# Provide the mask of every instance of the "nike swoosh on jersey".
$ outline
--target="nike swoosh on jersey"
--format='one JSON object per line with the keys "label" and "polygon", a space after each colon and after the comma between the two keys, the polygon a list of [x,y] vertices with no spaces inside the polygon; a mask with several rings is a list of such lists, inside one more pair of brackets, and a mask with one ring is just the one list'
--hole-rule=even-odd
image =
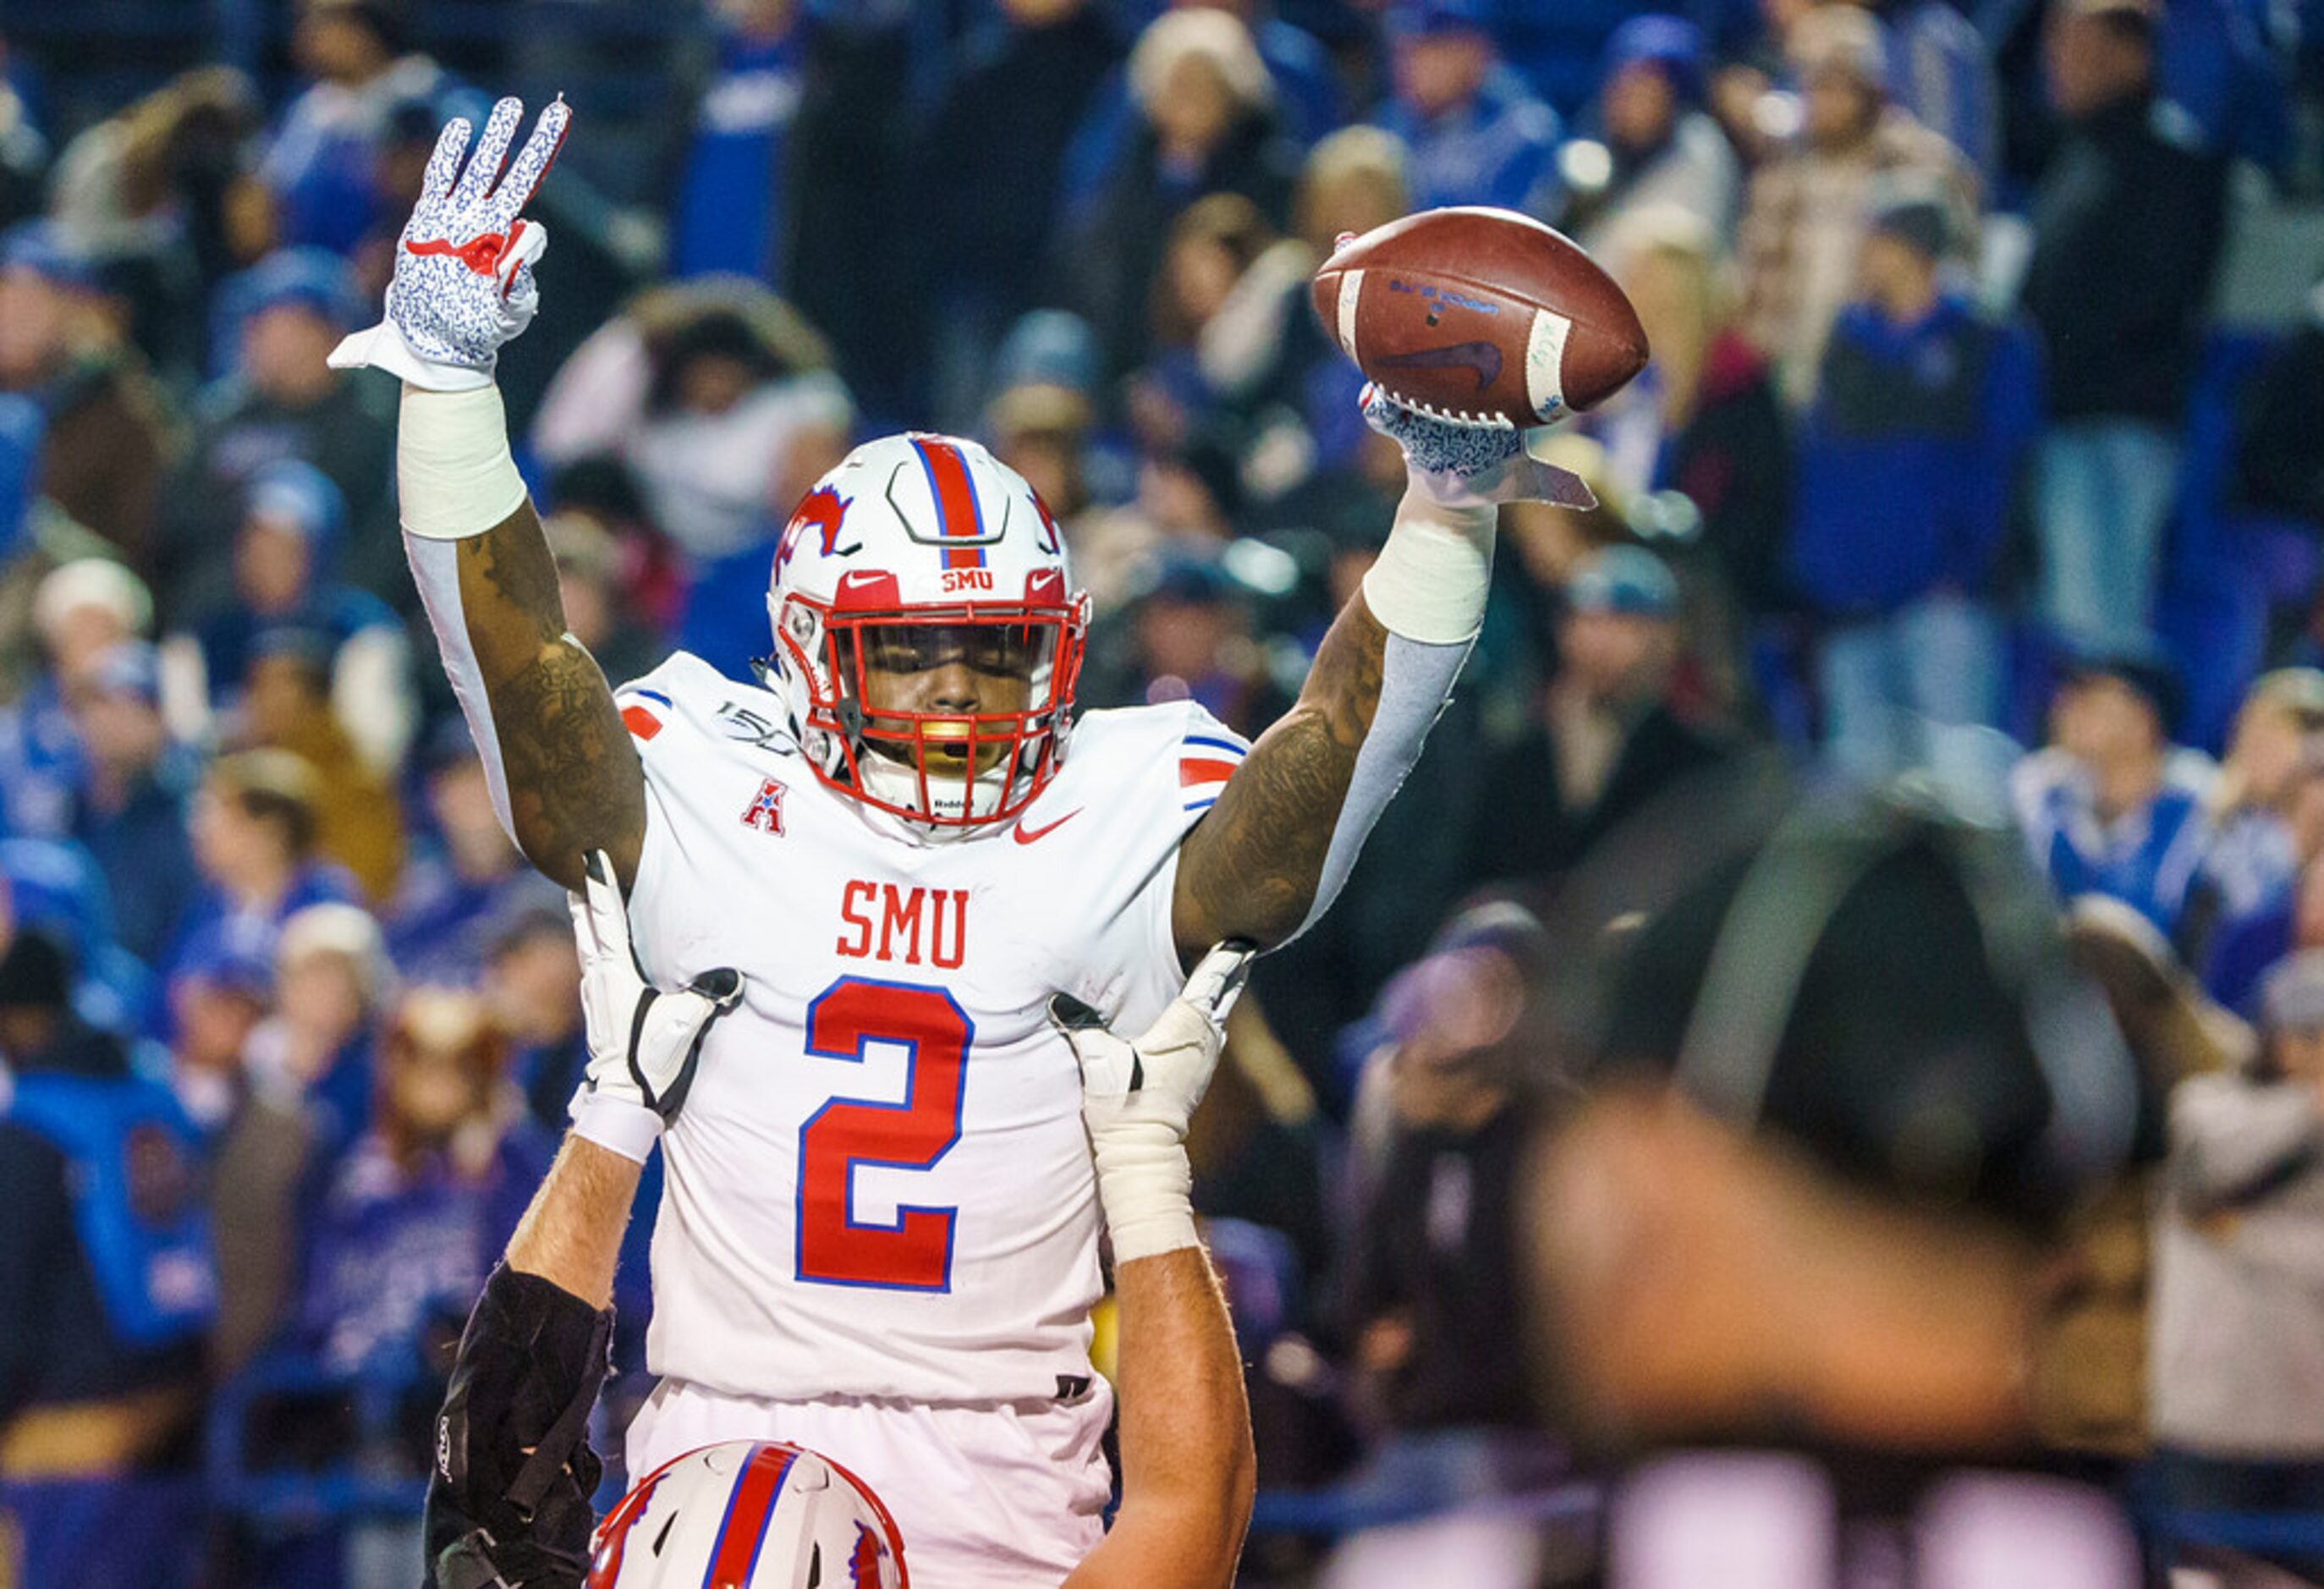
{"label": "nike swoosh on jersey", "polygon": [[1425,369],[1465,367],[1475,372],[1478,391],[1483,391],[1498,379],[1502,370],[1503,356],[1499,346],[1490,341],[1474,340],[1400,356],[1376,357],[1371,361],[1374,367],[1385,369]]}
{"label": "nike swoosh on jersey", "polygon": [[1029,827],[1021,820],[1012,831],[1015,842],[1020,845],[1028,845],[1035,842],[1064,825],[1080,813],[1083,808],[1078,808],[1038,828]]}

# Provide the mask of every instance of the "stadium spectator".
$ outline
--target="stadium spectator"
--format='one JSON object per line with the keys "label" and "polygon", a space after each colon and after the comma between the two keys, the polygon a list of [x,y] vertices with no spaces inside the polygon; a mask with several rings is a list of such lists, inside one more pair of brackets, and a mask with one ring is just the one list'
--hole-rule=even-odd
{"label": "stadium spectator", "polygon": [[722,0],[710,13],[715,31],[716,61],[694,108],[692,134],[671,207],[669,273],[676,278],[725,273],[780,284],[778,273],[784,259],[782,230],[788,217],[787,134],[805,92],[802,8],[797,0]]}
{"label": "stadium spectator", "polygon": [[[1005,329],[1050,296],[1042,266],[1055,258],[1059,196],[1055,181],[1039,179],[998,185],[980,179],[984,171],[1055,173],[1075,131],[1121,56],[1113,28],[1093,0],[1002,0],[995,24],[968,41],[926,136],[928,224],[943,243],[934,282],[937,413],[967,416],[986,385],[986,362]],[[1111,112],[1118,142],[1130,122],[1117,74]]]}
{"label": "stadium spectator", "polygon": [[272,929],[245,919],[223,919],[198,930],[171,964],[166,986],[171,1088],[190,1119],[211,1141],[231,1129],[250,1095],[245,1061],[250,1039],[270,1011],[275,976],[268,955],[272,938]]}
{"label": "stadium spectator", "polygon": [[243,687],[236,744],[290,752],[315,771],[317,797],[316,844],[318,855],[347,870],[372,901],[384,901],[392,892],[401,868],[405,850],[401,813],[387,778],[359,753],[329,700],[330,659],[328,637],[311,631],[288,627],[260,632],[253,640]]}
{"label": "stadium spectator", "polygon": [[443,79],[439,69],[425,56],[409,52],[409,26],[400,0],[300,0],[292,42],[294,63],[310,83],[291,102],[268,143],[259,172],[272,202],[274,232],[283,246],[318,246],[349,254],[384,217],[378,158],[392,112],[400,102],[434,96]]}
{"label": "stadium spectator", "polygon": [[1817,649],[1826,747],[1839,766],[1856,778],[1876,781],[1915,766],[1997,795],[2010,753],[1997,731],[2002,707],[2005,655],[1995,578],[2013,505],[2042,409],[2034,339],[2023,325],[1992,323],[1941,280],[1941,262],[1951,253],[1949,207],[1941,191],[1897,187],[1875,199],[1858,264],[1863,295],[1841,312],[1825,346],[1816,398],[1801,424],[1798,502],[1785,562],[1792,587],[1823,624]]}
{"label": "stadium spectator", "polygon": [[[246,689],[266,638],[297,631],[318,653],[327,683],[327,699],[361,767],[378,771],[396,767],[413,729],[415,716],[409,642],[394,614],[378,597],[337,579],[337,560],[346,532],[345,503],[337,487],[320,470],[295,459],[281,459],[254,471],[243,494],[243,520],[234,543],[231,595],[195,618],[190,633],[166,640],[163,652],[172,707],[202,707],[230,725],[250,707]],[[213,737],[212,725],[196,717],[178,725],[180,737],[195,741]]]}
{"label": "stadium spectator", "polygon": [[1138,367],[1147,354],[1149,293],[1163,263],[1173,226],[1183,209],[1209,193],[1235,193],[1253,202],[1271,225],[1284,219],[1291,187],[1293,155],[1278,133],[1270,79],[1245,26],[1228,12],[1199,7],[1165,12],[1141,35],[1129,60],[1129,82],[1139,119],[1106,183],[1065,244],[1064,276],[1075,301],[1099,332],[1110,375]]}
{"label": "stadium spectator", "polygon": [[247,179],[242,162],[262,114],[255,84],[234,67],[195,67],[76,137],[61,154],[54,174],[51,212],[64,236],[104,263],[106,283],[124,301],[130,336],[173,393],[188,393],[208,374],[210,296],[219,281],[245,259],[254,241],[235,219]]}
{"label": "stadium spectator", "polygon": [[1401,0],[1386,13],[1384,26],[1392,60],[1393,96],[1378,114],[1379,124],[1399,135],[1411,151],[1407,176],[1416,209],[1459,204],[1487,204],[1545,216],[1556,213],[1560,199],[1555,158],[1561,130],[1556,112],[1533,94],[1520,74],[1499,60],[1482,0]]}
{"label": "stadium spectator", "polygon": [[1126,706],[1176,699],[1194,699],[1235,731],[1253,738],[1291,705],[1291,697],[1269,674],[1266,657],[1251,638],[1244,593],[1214,554],[1183,546],[1163,550],[1138,576],[1119,631],[1094,644],[1089,688],[1094,699]]}
{"label": "stadium spectator", "polygon": [[258,956],[269,955],[281,922],[308,905],[330,901],[355,902],[356,885],[343,871],[318,861],[316,852],[318,781],[314,771],[290,752],[263,749],[229,753],[212,763],[194,799],[189,827],[202,887],[180,919],[157,969],[173,975],[181,960],[221,937],[249,944]]}
{"label": "stadium spectator", "polygon": [[1780,388],[1790,405],[1802,409],[1812,399],[1825,337],[1835,316],[1854,291],[1856,265],[1876,182],[1913,179],[1943,189],[1954,211],[1951,245],[1970,258],[1977,248],[1978,191],[1975,176],[1953,148],[1887,99],[1888,54],[1885,33],[1872,14],[1844,5],[1806,12],[1787,32],[1784,47],[1802,84],[1803,125],[1799,140],[1754,175],[1738,241],[1744,285],[1743,326],[1748,337],[1777,366]]}
{"label": "stadium spectator", "polygon": [[2146,643],[2182,447],[2177,433],[2199,356],[2201,316],[2226,231],[2226,170],[2177,106],[2157,97],[2153,0],[2056,0],[2043,42],[2052,100],[2066,128],[2033,203],[2034,244],[2022,300],[2044,337],[2052,421],[2037,459],[2042,616],[2070,642],[2116,647]]}
{"label": "stadium spectator", "polygon": [[512,1044],[509,1076],[521,1094],[529,1119],[552,1138],[563,1133],[568,1106],[588,1060],[580,1005],[572,994],[582,972],[576,955],[572,919],[558,891],[536,886],[509,897],[491,921],[477,970],[482,972],[482,989],[498,1029]]}
{"label": "stadium spectator", "polygon": [[1070,550],[1082,544],[1095,489],[1090,476],[1092,433],[1095,422],[1100,351],[1088,323],[1063,309],[1039,309],[1026,316],[1011,328],[993,357],[994,386],[985,403],[982,427],[996,457],[1025,476],[1058,522]]}
{"label": "stadium spectator", "polygon": [[1883,20],[1891,40],[1889,96],[1925,126],[1943,137],[1963,155],[1988,195],[2001,174],[2000,93],[1991,51],[1963,11],[1950,0],[1870,0],[1869,8]]}
{"label": "stadium spectator", "polygon": [[1344,366],[1344,361],[1323,337],[1311,311],[1308,282],[1317,262],[1299,240],[1278,236],[1253,204],[1236,194],[1216,194],[1191,205],[1174,224],[1153,296],[1153,362],[1137,376],[1132,412],[1148,443],[1172,444],[1195,430],[1234,428],[1253,437],[1246,453],[1256,459],[1266,442],[1257,435],[1264,420],[1279,427],[1293,450],[1273,495],[1304,479],[1314,450],[1294,412],[1307,392],[1309,369],[1327,358]]}
{"label": "stadium spectator", "polygon": [[2261,976],[2305,938],[2301,933],[2303,876],[2324,849],[2324,678],[2310,668],[2283,668],[2255,681],[2238,715],[2213,799],[2218,833],[2182,936],[2190,962],[2212,998],[2240,1014],[2254,1015]]}
{"label": "stadium spectator", "polygon": [[1680,654],[1680,587],[1666,566],[1652,553],[1634,545],[1614,545],[1584,554],[1563,586],[1564,613],[1556,628],[1559,668],[1521,734],[1489,761],[1467,875],[1472,880],[1547,881],[1566,870],[1596,841],[1663,791],[1722,756],[1721,741],[1674,706],[1671,694]]}
{"label": "stadium spectator", "polygon": [[397,966],[411,982],[447,986],[472,984],[486,969],[492,940],[505,912],[540,885],[504,832],[493,807],[487,774],[463,723],[455,716],[441,724],[423,747],[419,759],[428,821],[404,872],[402,884],[387,915],[388,944]]}
{"label": "stadium spectator", "polygon": [[1601,181],[1581,187],[1572,150],[1563,159],[1572,190],[1561,226],[1601,262],[1610,254],[1626,218],[1644,209],[1672,206],[1701,219],[1716,239],[1731,236],[1739,208],[1742,176],[1733,149],[1703,106],[1706,89],[1704,49],[1698,29],[1679,16],[1651,14],[1632,18],[1617,30],[1608,43],[1595,116],[1606,165]]}
{"label": "stadium spectator", "polygon": [[202,1339],[217,1299],[213,1256],[202,1205],[202,1154],[192,1128],[164,1086],[138,1075],[121,1039],[82,1025],[70,1012],[65,954],[41,934],[17,931],[0,959],[0,1046],[12,1080],[6,1111],[0,1118],[0,1179],[8,1212],[0,1240],[0,1505],[11,1517],[11,1565],[28,1583],[194,1584],[199,1555],[186,1543],[199,1533],[200,1486],[185,1466],[202,1392]]}
{"label": "stadium spectator", "polygon": [[129,952],[150,964],[160,952],[198,882],[187,828],[189,801],[199,773],[195,757],[170,735],[161,709],[159,661],[151,644],[133,638],[106,648],[69,690],[67,700],[82,749],[80,776],[73,797],[70,832],[87,848],[104,875],[119,942]]}
{"label": "stadium spectator", "polygon": [[471,993],[420,987],[399,999],[381,1046],[380,1085],[374,1122],[341,1161],[312,1214],[296,1332],[328,1372],[415,1371],[431,1341],[457,1333],[460,1320],[548,1165],[545,1145],[514,1118],[506,1093],[506,1047],[482,1001]]}
{"label": "stadium spectator", "polygon": [[764,631],[757,597],[773,535],[803,490],[844,450],[853,411],[845,389],[828,370],[829,349],[791,306],[754,286],[727,278],[651,289],[583,344],[558,371],[535,423],[532,443],[544,462],[559,468],[595,457],[616,457],[628,467],[651,522],[683,553],[688,607],[683,622],[724,659],[744,642],[745,620]]}
{"label": "stadium spectator", "polygon": [[370,1126],[377,1086],[375,1042],[378,1027],[394,995],[396,980],[378,923],[356,905],[328,902],[303,908],[284,921],[276,944],[272,1013],[251,1033],[244,1061],[254,1087],[303,1116],[317,1163],[330,1164]]}
{"label": "stadium spectator", "polygon": [[69,709],[71,695],[112,646],[145,636],[153,617],[150,592],[134,573],[108,557],[75,559],[51,570],[32,591],[32,619],[45,666],[0,713],[0,808],[10,833],[54,836],[70,825],[73,791],[85,769],[78,733]]}
{"label": "stadium spectator", "polygon": [[1778,559],[1791,506],[1792,447],[1767,363],[1735,326],[1736,300],[1732,274],[1714,234],[1701,218],[1680,208],[1642,208],[1626,219],[1603,260],[1632,300],[1655,352],[1641,376],[1590,415],[1584,427],[1604,445],[1613,476],[1626,490],[1666,489],[1682,493],[1702,516],[1702,544],[1745,609],[1762,615],[1784,604]]}
{"label": "stadium spectator", "polygon": [[346,579],[385,602],[412,603],[396,535],[392,483],[394,392],[328,367],[326,356],[359,315],[346,265],[318,250],[278,252],[221,286],[217,320],[233,357],[232,372],[204,392],[197,402],[193,440],[185,461],[170,480],[156,561],[172,618],[180,621],[226,598],[239,513],[256,476],[271,466],[296,460],[320,471],[345,499]]}
{"label": "stadium spectator", "polygon": [[[2301,1511],[2324,1492],[2324,951],[2307,950],[2285,961],[2268,975],[2261,995],[2264,1049],[2247,1069],[2188,1078],[2170,1100],[2170,1141],[2155,1254],[2151,1396],[2164,1489],[2172,1506],[2205,1512]],[[2265,1553],[2311,1580],[2324,1571],[2314,1550]]]}
{"label": "stadium spectator", "polygon": [[2170,738],[2179,688],[2168,663],[2146,654],[2088,653],[2075,659],[2053,697],[2050,711],[2051,745],[2022,760],[2012,775],[2012,799],[2031,853],[2063,902],[2088,892],[2112,896],[2136,910],[2174,943],[2182,912],[2213,839],[2209,806],[2218,770],[2202,753],[2173,745]]}
{"label": "stadium spectator", "polygon": [[[1379,996],[1384,1047],[1367,1060],[1363,1087],[1386,1104],[1386,1130],[1369,1151],[1361,1210],[1351,1231],[1345,1318],[1358,1378],[1353,1390],[1380,1438],[1351,1484],[1356,1493],[1383,1500],[1400,1493],[1475,1500],[1538,1482],[1558,1465],[1530,1417],[1528,1370],[1517,1331],[1517,1186],[1529,1124],[1508,1082],[1505,1045],[1518,1024],[1540,951],[1538,926],[1511,905],[1477,906],[1446,924],[1426,957],[1399,975]],[[1471,1563],[1462,1581],[1510,1584],[1531,1581],[1538,1546],[1528,1525],[1510,1524],[1494,1535],[1500,1560]],[[1362,1575],[1360,1535],[1333,1568],[1346,1582],[1379,1581]],[[1441,1542],[1432,1560],[1449,1566],[1462,1554]],[[1359,1104],[1360,1121],[1377,1110]]]}
{"label": "stadium spectator", "polygon": [[553,514],[542,525],[556,567],[568,631],[590,651],[610,679],[618,681],[642,676],[661,660],[669,649],[633,614],[629,596],[628,558],[622,542],[596,519],[580,512]]}
{"label": "stadium spectator", "polygon": [[46,422],[37,489],[76,522],[105,539],[135,567],[150,567],[159,493],[176,445],[172,420],[161,393],[126,343],[94,263],[50,222],[28,222],[0,236],[0,390],[26,393],[41,405]]}

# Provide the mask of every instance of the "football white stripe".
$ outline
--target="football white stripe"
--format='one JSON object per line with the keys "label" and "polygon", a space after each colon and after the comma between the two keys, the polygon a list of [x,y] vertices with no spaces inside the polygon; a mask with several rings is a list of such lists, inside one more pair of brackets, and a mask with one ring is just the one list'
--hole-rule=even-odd
{"label": "football white stripe", "polygon": [[1339,338],[1343,350],[1351,360],[1358,359],[1356,337],[1358,307],[1365,272],[1351,270],[1342,273],[1337,303],[1337,328]]}
{"label": "football white stripe", "polygon": [[1546,309],[1536,309],[1528,337],[1526,364],[1527,398],[1538,422],[1550,422],[1565,411],[1562,397],[1562,359],[1572,326],[1571,319]]}

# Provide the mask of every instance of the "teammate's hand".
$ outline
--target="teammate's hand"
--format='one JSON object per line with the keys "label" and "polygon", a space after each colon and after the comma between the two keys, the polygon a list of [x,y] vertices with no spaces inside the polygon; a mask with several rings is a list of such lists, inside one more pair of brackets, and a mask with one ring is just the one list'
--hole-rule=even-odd
{"label": "teammate's hand", "polygon": [[608,857],[602,850],[586,857],[586,895],[571,902],[583,968],[581,988],[589,1063],[569,1110],[578,1134],[641,1163],[664,1126],[681,1108],[691,1085],[705,1037],[712,1024],[740,1003],[743,979],[731,967],[704,972],[681,991],[665,992],[647,984],[632,948],[626,910]]}
{"label": "teammate's hand", "polygon": [[1368,384],[1361,398],[1365,419],[1371,428],[1396,441],[1404,451],[1411,486],[1443,507],[1472,508],[1515,501],[1537,500],[1582,510],[1596,506],[1595,495],[1579,476],[1540,459],[1535,450],[1553,429],[1545,425],[1524,430],[1459,424],[1415,412]]}
{"label": "teammate's hand", "polygon": [[1230,940],[1213,948],[1194,971],[1180,996],[1133,1042],[1113,1034],[1095,1011],[1067,993],[1052,996],[1048,1016],[1074,1049],[1083,1075],[1084,1116],[1095,1160],[1100,1193],[1118,1261],[1195,1244],[1191,1215],[1191,1177],[1183,1145],[1192,1114],[1207,1090],[1225,1040],[1225,1021],[1243,985],[1256,947],[1246,940]]}
{"label": "teammate's hand", "polygon": [[445,125],[425,172],[422,194],[399,241],[383,323],[346,337],[328,357],[335,368],[375,367],[391,371],[415,387],[441,392],[473,390],[490,384],[500,346],[522,332],[537,310],[540,297],[531,267],[547,247],[546,231],[519,214],[545,177],[567,133],[571,111],[560,97],[545,109],[512,164],[508,154],[524,110],[521,101],[511,97],[497,102],[472,155],[467,152],[472,128],[464,117]]}

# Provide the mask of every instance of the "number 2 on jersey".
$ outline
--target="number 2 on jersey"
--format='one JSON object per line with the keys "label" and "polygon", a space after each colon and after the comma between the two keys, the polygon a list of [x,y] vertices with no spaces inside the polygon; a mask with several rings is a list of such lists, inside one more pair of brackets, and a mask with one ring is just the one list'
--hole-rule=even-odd
{"label": "number 2 on jersey", "polygon": [[900,1206],[893,1225],[859,1224],[853,1215],[853,1178],[858,1165],[920,1171],[932,1169],[959,1139],[964,1065],[974,1026],[948,993],[939,987],[848,976],[835,982],[808,1007],[806,1049],[811,1056],[862,1062],[868,1043],[891,1043],[908,1049],[906,1099],[899,1104],[834,1097],[801,1127],[796,1273],[801,1281],[912,1290],[949,1290],[955,1207]]}

